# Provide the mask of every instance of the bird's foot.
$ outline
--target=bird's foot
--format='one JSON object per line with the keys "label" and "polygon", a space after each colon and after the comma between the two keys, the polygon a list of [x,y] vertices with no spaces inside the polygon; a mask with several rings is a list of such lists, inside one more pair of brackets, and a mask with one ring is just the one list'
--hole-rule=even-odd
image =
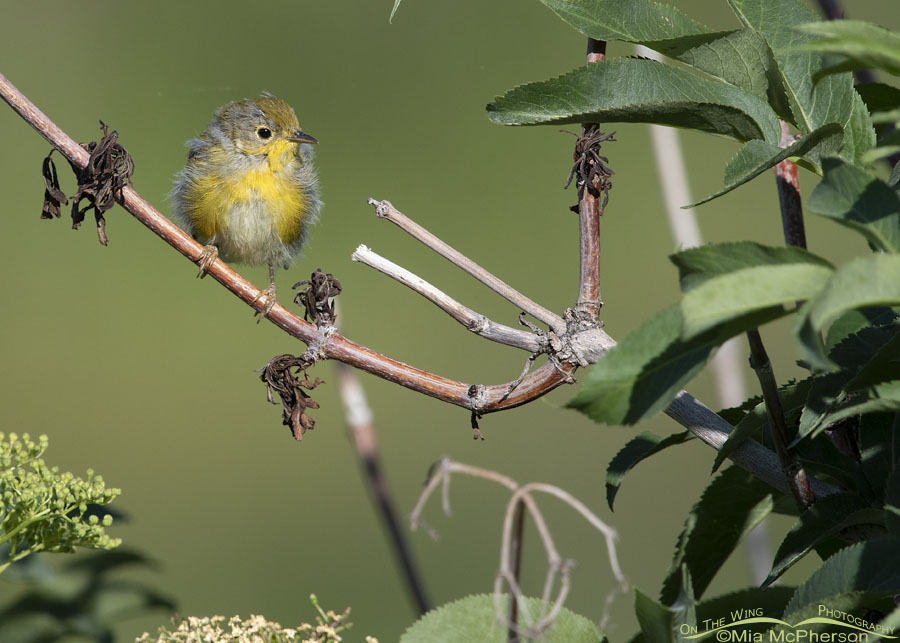
{"label": "bird's foot", "polygon": [[197,265],[199,266],[198,278],[202,278],[206,276],[210,267],[218,258],[218,248],[214,245],[205,245],[197,261]]}
{"label": "bird's foot", "polygon": [[264,302],[262,309],[255,312],[255,316],[258,316],[257,323],[259,323],[263,318],[267,318],[276,303],[276,290],[274,285],[270,285],[267,289],[260,291],[251,304],[255,304],[262,299]]}

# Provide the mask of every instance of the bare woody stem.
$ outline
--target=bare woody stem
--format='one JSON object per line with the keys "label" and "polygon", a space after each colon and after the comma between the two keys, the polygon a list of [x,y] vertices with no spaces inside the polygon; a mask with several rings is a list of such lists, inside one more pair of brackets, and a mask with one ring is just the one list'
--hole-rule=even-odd
{"label": "bare woody stem", "polygon": [[[602,303],[601,297],[599,264],[600,246],[599,224],[602,213],[602,196],[595,194],[585,186],[581,186],[578,205],[580,228],[580,283],[576,311],[587,317],[591,321],[597,321]],[[589,38],[586,59],[587,65],[605,60],[606,42]],[[584,124],[582,134],[590,128],[597,125]]]}
{"label": "bare woody stem", "polygon": [[[771,363],[758,330],[754,329],[746,332],[750,349],[750,364],[757,376],[766,406],[768,421],[775,449],[783,472],[789,484],[791,493],[801,509],[811,506],[816,500],[806,473],[796,456],[790,451],[786,418],[778,392],[778,386]],[[785,160],[778,164],[775,169],[785,243],[790,246],[806,247],[805,229],[799,187],[798,168],[795,163]],[[787,122],[781,121],[781,147],[787,147],[793,142]]]}
{"label": "bare woody stem", "polygon": [[768,420],[776,450],[783,472],[789,482],[791,492],[801,510],[811,506],[815,501],[815,497],[806,474],[796,457],[790,452],[785,415],[778,393],[778,387],[772,367],[758,330],[754,329],[747,332],[751,355],[750,363],[758,378],[765,402]]}
{"label": "bare woody stem", "polygon": [[[784,236],[786,245],[807,248],[805,230],[799,186],[798,166],[791,161],[786,160],[777,164],[775,169]],[[781,147],[787,147],[793,143],[793,137],[790,136],[787,123],[781,120]]]}
{"label": "bare woody stem", "polygon": [[[428,282],[409,271],[379,255],[364,245],[360,245],[352,255],[351,259],[369,266],[396,280],[424,297],[443,310],[454,319],[474,333],[492,341],[526,350],[532,353],[544,352],[546,350],[536,334],[499,324],[463,305]],[[396,214],[402,216],[389,204],[385,204]]]}
{"label": "bare woody stem", "polygon": [[[733,429],[729,423],[706,407],[703,403],[682,390],[664,412],[713,449],[720,450]],[[786,495],[792,495],[792,487],[782,470],[779,461],[771,451],[758,442],[747,440],[727,456],[735,464]],[[810,485],[817,498],[840,492],[840,487],[810,477]]]}
{"label": "bare woody stem", "polygon": [[390,202],[369,199],[369,204],[375,206],[377,216],[393,223],[409,234],[483,283],[519,308],[547,325],[559,335],[566,331],[566,325],[562,318],[519,292],[444,242],[433,234],[398,211]]}

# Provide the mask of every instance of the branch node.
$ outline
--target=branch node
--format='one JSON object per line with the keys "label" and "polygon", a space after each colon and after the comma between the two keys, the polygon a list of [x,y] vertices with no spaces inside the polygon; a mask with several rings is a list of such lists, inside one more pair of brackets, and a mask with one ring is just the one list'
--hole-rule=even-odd
{"label": "branch node", "polygon": [[394,206],[387,200],[379,201],[369,197],[367,204],[375,206],[375,213],[378,218],[389,218],[390,209]]}
{"label": "branch node", "polygon": [[478,384],[471,384],[467,391],[467,396],[470,400],[469,408],[475,412],[480,412],[486,401],[486,390],[484,385]]}
{"label": "branch node", "polygon": [[466,328],[470,331],[477,334],[484,333],[490,326],[489,320],[483,315],[479,315],[472,319],[466,324]]}
{"label": "branch node", "polygon": [[[566,309],[564,316],[566,323],[566,331],[560,336],[550,332],[548,353],[558,369],[562,372],[560,362],[563,362],[582,367],[595,363],[599,359],[614,345],[614,341],[603,331],[603,321],[598,319],[593,313],[580,307]],[[576,380],[566,373],[567,383],[572,383]]]}

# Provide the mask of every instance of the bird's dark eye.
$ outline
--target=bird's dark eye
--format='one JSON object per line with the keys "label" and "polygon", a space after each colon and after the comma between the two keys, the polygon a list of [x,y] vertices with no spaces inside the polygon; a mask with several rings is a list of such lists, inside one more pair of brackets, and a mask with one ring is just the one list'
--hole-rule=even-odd
{"label": "bird's dark eye", "polygon": [[264,139],[268,139],[273,135],[270,129],[265,127],[261,127],[257,129],[257,134],[259,138]]}

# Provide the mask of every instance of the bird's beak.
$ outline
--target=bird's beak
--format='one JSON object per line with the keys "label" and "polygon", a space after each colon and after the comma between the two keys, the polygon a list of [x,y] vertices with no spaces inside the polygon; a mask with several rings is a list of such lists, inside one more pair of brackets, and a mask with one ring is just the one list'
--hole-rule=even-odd
{"label": "bird's beak", "polygon": [[299,130],[295,130],[287,139],[288,141],[296,143],[314,144],[318,143],[317,139]]}

